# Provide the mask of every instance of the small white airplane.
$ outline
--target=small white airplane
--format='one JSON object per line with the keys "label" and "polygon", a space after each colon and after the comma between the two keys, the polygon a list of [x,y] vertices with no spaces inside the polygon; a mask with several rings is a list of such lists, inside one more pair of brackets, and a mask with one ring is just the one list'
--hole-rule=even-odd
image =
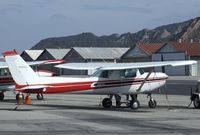
{"label": "small white airplane", "polygon": [[[12,91],[15,92],[15,83],[12,77],[8,68],[8,66],[4,60],[4,58],[0,58],[0,100],[1,102],[4,98],[4,92],[8,91]],[[48,60],[44,61],[36,61],[28,62],[26,63],[32,66],[36,66],[50,64],[60,64],[64,62],[63,60]],[[45,70],[36,70],[35,72],[40,76],[44,76],[48,77],[55,76],[55,74],[56,73]],[[37,97],[38,100],[40,100],[44,97],[43,96],[42,94],[38,94]]]}
{"label": "small white airplane", "polygon": [[[91,76],[86,78],[70,77],[57,77],[59,76],[51,77],[42,77],[37,75],[15,50],[3,53],[7,64],[12,75],[16,83],[16,90],[23,93],[28,93],[27,95],[34,93],[41,93],[45,94],[66,92],[70,93],[87,94],[91,94],[108,95],[108,98],[104,98],[102,102],[103,107],[108,108],[112,106],[112,98],[114,94],[117,106],[120,106],[121,102],[121,95],[131,96],[132,100],[127,99],[126,103],[128,107],[134,109],[138,109],[140,104],[137,99],[137,95],[143,93],[150,95],[149,106],[151,108],[156,108],[156,101],[152,98],[150,93],[154,90],[158,89],[163,86],[164,86],[168,77],[166,74],[162,73],[153,72],[153,67],[168,66],[178,66],[195,64],[197,61],[176,61],[154,62],[130,63],[74,63],[62,64],[55,66],[59,68],[64,68],[78,70],[86,70],[93,69],[97,71]],[[151,70],[149,72],[145,72],[141,69],[148,68]]]}

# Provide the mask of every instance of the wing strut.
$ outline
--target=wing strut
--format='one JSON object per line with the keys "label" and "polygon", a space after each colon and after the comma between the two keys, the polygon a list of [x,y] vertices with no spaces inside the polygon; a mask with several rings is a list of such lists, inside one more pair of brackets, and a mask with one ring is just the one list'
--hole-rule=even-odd
{"label": "wing strut", "polygon": [[141,89],[149,77],[152,72],[153,72],[154,68],[151,68],[148,74],[145,78],[142,83],[138,89],[139,90],[135,90],[138,92],[142,90]]}

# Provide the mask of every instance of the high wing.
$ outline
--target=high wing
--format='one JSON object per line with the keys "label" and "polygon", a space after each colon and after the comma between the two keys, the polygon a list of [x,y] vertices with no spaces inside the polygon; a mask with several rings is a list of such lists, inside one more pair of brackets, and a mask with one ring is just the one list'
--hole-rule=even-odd
{"label": "high wing", "polygon": [[[64,63],[64,60],[45,60],[43,61],[35,61],[27,62],[27,64],[31,66],[34,65],[41,65],[54,64],[59,64]],[[0,60],[0,69],[3,68],[8,68],[8,66],[4,60]]]}
{"label": "high wing", "polygon": [[60,68],[68,69],[79,70],[93,70],[97,69],[108,70],[116,70],[125,69],[142,68],[158,67],[165,66],[178,66],[189,65],[196,64],[197,62],[192,60],[189,60],[185,61],[169,61],[151,62],[145,62],[127,63],[68,63],[56,65],[55,67]]}

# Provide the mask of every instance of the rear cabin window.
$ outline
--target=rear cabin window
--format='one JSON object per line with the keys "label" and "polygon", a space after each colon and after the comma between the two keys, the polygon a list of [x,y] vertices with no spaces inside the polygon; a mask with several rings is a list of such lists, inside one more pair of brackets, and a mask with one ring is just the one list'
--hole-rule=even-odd
{"label": "rear cabin window", "polygon": [[113,71],[111,70],[103,70],[100,76],[98,77],[105,78],[110,78],[111,75]]}
{"label": "rear cabin window", "polygon": [[11,75],[9,71],[9,69],[5,68],[1,69],[0,70],[0,76],[10,76]]}

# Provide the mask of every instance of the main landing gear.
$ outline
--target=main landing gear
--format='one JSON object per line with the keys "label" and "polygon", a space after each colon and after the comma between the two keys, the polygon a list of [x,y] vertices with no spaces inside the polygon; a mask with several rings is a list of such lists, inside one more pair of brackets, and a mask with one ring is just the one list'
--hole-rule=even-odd
{"label": "main landing gear", "polygon": [[137,99],[137,95],[136,94],[134,95],[130,95],[131,97],[130,104],[130,108],[135,110],[139,108],[140,107],[140,103]]}
{"label": "main landing gear", "polygon": [[110,98],[104,98],[102,102],[103,107],[106,108],[110,108],[112,105],[112,99]]}
{"label": "main landing gear", "polygon": [[[125,103],[127,107],[129,107],[134,110],[136,110],[140,107],[140,103],[137,99],[137,94],[126,95],[126,99],[125,102],[123,102],[121,101],[122,97],[120,95],[117,94],[113,95],[109,95],[109,97],[103,99],[102,104],[104,108],[108,108],[112,107],[112,99],[114,95],[116,102],[116,107],[121,107],[121,104]],[[157,104],[155,100],[152,98],[151,94],[148,94],[147,98],[148,96],[150,99],[148,103],[149,107],[150,108],[156,108]],[[131,100],[129,100],[129,97],[131,97]]]}
{"label": "main landing gear", "polygon": [[[43,94],[42,93],[38,93],[36,96],[37,100],[43,100],[44,98]],[[16,95],[16,99],[18,102],[19,96],[22,96],[20,98],[22,98],[24,100],[25,99],[23,94],[21,93],[17,93]],[[1,95],[0,94],[0,96],[1,96]]]}

